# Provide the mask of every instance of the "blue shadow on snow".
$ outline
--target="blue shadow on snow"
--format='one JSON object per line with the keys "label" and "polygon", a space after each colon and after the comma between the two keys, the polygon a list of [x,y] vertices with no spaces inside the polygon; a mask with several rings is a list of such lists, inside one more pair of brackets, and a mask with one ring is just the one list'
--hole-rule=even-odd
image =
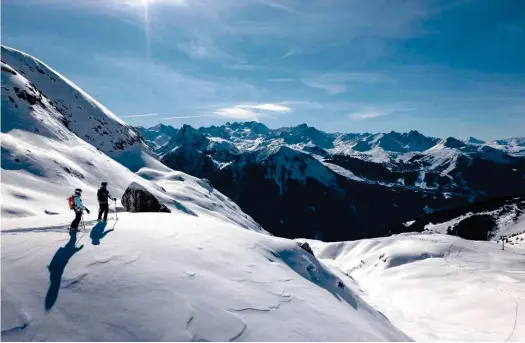
{"label": "blue shadow on snow", "polygon": [[77,238],[77,232],[69,232],[70,239],[65,246],[59,248],[53,257],[48,267],[50,282],[49,288],[46,295],[45,302],[45,308],[47,312],[52,308],[57,300],[62,278],[65,268],[67,264],[74,254],[81,250],[84,246],[76,247],[75,245]]}

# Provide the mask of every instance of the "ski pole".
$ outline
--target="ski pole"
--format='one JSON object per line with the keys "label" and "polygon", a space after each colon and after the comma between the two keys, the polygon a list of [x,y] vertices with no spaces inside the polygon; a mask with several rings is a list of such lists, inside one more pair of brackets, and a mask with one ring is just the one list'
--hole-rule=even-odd
{"label": "ski pole", "polygon": [[115,210],[116,220],[118,220],[118,211],[116,201],[116,197],[114,201],[115,205]]}

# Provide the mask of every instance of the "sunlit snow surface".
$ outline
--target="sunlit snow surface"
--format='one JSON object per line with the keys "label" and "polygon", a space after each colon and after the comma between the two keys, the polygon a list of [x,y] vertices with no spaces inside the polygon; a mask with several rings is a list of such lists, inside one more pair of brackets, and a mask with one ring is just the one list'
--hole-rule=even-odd
{"label": "sunlit snow surface", "polygon": [[121,341],[241,340],[274,341],[336,341],[405,340],[410,339],[393,327],[385,317],[374,310],[356,295],[357,288],[350,278],[337,278],[293,241],[258,233],[205,216],[197,217],[180,213],[145,213],[137,214],[121,213],[117,222],[110,220],[106,226],[93,223],[94,215],[86,217],[86,227],[99,232],[94,240],[92,232],[78,234],[76,246],[67,244],[69,237],[64,224],[70,217],[66,216],[17,218],[4,220],[2,224],[2,339],[12,341],[24,340]]}
{"label": "sunlit snow surface", "polygon": [[309,242],[317,256],[335,272],[352,277],[360,285],[362,298],[381,311],[399,328],[416,340],[425,341],[525,341],[525,249],[506,246],[504,252],[501,245],[494,242],[470,241],[451,236],[436,234],[403,234],[390,237],[338,243]]}

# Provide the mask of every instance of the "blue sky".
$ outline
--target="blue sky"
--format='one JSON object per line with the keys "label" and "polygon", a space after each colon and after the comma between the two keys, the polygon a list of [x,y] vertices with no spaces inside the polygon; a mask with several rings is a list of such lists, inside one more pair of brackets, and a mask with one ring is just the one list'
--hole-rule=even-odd
{"label": "blue sky", "polygon": [[306,123],[331,132],[378,132],[418,130],[428,135],[465,137],[472,136],[488,139],[525,135],[525,1],[519,0],[367,0],[295,0],[2,0],[2,43],[34,55],[70,79],[130,124],[151,126],[161,122],[178,127],[185,123],[194,126],[223,124],[228,121],[258,120],[272,127],[288,126]]}

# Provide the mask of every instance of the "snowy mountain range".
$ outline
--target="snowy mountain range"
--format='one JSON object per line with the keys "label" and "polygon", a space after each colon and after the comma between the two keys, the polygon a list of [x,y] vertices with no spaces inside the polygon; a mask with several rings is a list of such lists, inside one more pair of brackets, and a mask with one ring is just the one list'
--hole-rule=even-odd
{"label": "snowy mountain range", "polygon": [[[231,198],[258,222],[274,234],[291,238],[299,236],[327,240],[343,240],[386,235],[394,224],[414,219],[424,214],[455,207],[491,198],[525,193],[525,138],[517,138],[486,142],[472,138],[461,140],[451,137],[444,139],[425,136],[416,131],[405,133],[356,134],[326,133],[304,124],[291,128],[270,129],[259,122],[244,122],[195,129],[186,125],[178,129],[161,124],[151,128],[136,128],[165,165],[201,178],[207,178],[213,185]],[[377,216],[377,210],[386,215]]]}

